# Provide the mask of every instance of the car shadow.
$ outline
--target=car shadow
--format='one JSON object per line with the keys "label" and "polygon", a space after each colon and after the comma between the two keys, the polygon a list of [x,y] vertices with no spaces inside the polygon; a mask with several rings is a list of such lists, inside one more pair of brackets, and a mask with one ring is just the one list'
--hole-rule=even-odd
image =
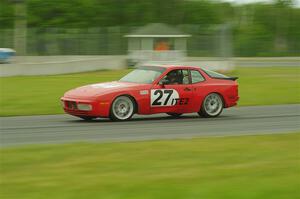
{"label": "car shadow", "polygon": [[169,122],[180,121],[189,120],[193,119],[201,121],[221,120],[223,119],[232,118],[232,116],[227,115],[223,115],[219,116],[216,118],[207,118],[201,117],[197,115],[184,115],[179,117],[165,116],[152,116],[146,117],[148,116],[142,116],[134,117],[129,120],[123,121],[113,121],[108,118],[98,118],[91,120],[87,120],[79,119],[71,120],[68,122],[81,123],[117,123],[115,124],[124,123],[130,123],[142,121],[171,121]]}

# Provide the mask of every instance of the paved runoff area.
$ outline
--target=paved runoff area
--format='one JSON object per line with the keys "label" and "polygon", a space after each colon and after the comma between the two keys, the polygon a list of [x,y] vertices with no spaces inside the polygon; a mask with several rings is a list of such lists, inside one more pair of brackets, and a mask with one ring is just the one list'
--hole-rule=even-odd
{"label": "paved runoff area", "polygon": [[19,145],[54,143],[85,142],[113,142],[134,141],[167,139],[186,139],[204,136],[235,136],[242,135],[284,133],[296,132],[300,130],[300,104],[295,105],[254,106],[252,107],[237,107],[224,110],[221,116],[217,118],[202,118],[195,114],[186,114],[179,118],[175,119],[165,114],[159,114],[147,116],[143,116],[135,115],[131,121],[121,122],[113,122],[105,118],[92,121],[84,121],[78,118],[67,115],[24,116],[12,117],[0,117],[0,146],[5,147]]}

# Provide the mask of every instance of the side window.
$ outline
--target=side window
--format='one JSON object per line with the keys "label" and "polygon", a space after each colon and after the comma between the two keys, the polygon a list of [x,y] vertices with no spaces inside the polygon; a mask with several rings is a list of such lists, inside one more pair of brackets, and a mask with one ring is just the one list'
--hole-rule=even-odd
{"label": "side window", "polygon": [[203,76],[201,75],[199,71],[195,70],[191,70],[192,83],[196,83],[201,82],[205,80]]}

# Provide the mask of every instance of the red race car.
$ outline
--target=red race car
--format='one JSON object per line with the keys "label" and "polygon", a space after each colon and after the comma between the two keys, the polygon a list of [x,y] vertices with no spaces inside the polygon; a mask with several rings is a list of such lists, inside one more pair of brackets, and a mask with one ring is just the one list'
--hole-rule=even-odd
{"label": "red race car", "polygon": [[188,113],[197,112],[200,116],[207,117],[216,117],[222,112],[223,108],[227,108],[236,105],[239,98],[238,93],[238,84],[235,77],[230,77],[211,71],[196,67],[182,66],[175,66],[154,65],[150,66],[141,66],[126,75],[118,81],[103,83],[99,83],[83,86],[66,92],[61,99],[64,111],[69,114],[88,120],[99,117],[108,117],[114,120],[129,120],[135,113],[147,115],[147,114],[166,113],[171,116],[178,117],[184,113]]}

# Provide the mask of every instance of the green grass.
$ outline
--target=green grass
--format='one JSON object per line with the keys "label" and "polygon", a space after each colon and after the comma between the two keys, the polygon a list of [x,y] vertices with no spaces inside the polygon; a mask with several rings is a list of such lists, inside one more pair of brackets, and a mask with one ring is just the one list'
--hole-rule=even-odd
{"label": "green grass", "polygon": [[[65,91],[83,85],[92,83],[116,80],[128,72],[130,70],[124,70],[120,71],[105,71],[64,75],[42,76],[18,77],[12,77],[0,78],[0,116],[23,115],[46,114],[52,114],[63,113],[60,106],[59,99]],[[239,105],[262,105],[279,104],[300,103],[300,69],[295,67],[276,67],[272,68],[238,68],[228,75],[239,76],[239,84],[240,100]]]}
{"label": "green grass", "polygon": [[300,132],[291,134],[210,138],[193,139],[189,140],[157,141],[101,144],[84,143],[57,145],[33,146],[14,148],[0,149],[1,164],[0,171],[0,198],[11,199],[61,199],[103,198],[108,199],[120,198],[125,199],[148,199],[152,198],[175,199],[196,199],[200,198],[211,199],[295,199],[300,197]]}
{"label": "green grass", "polygon": [[126,70],[122,70],[120,71],[105,71],[82,73],[63,75],[39,76],[34,76],[10,77],[0,78],[0,116],[23,115],[52,114],[63,113],[60,104],[60,98],[67,90],[84,85],[92,83],[110,81],[116,80],[130,71]]}
{"label": "green grass", "polygon": [[272,68],[239,68],[231,73],[231,75],[235,75],[240,77],[239,81],[239,94],[241,98],[239,104],[243,106],[246,105],[264,105],[287,104],[291,104],[300,103],[300,67],[274,67]]}

